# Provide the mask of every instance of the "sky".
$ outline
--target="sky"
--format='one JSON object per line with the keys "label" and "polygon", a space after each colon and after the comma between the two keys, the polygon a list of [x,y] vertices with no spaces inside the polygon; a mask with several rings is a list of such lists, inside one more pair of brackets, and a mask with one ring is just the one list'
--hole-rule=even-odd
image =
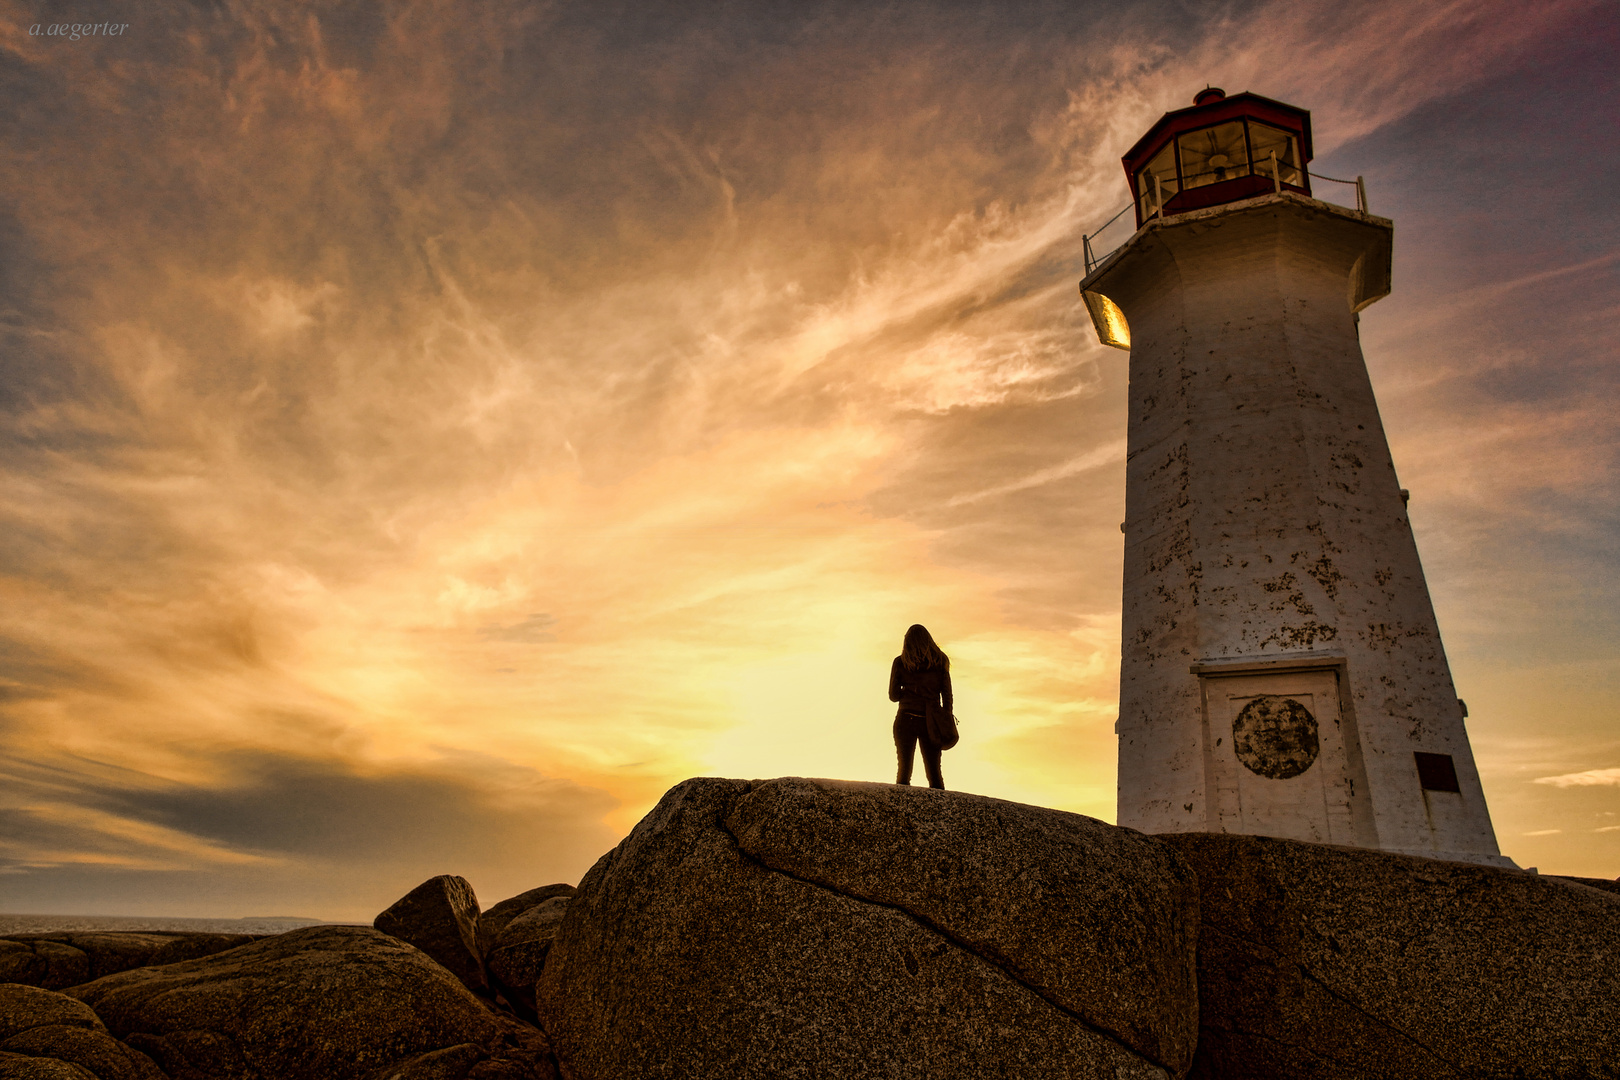
{"label": "sky", "polygon": [[[1503,852],[1546,873],[1620,876],[1620,591],[1615,359],[1620,296],[1619,13],[1602,1],[961,3],[24,3],[0,0],[0,911],[214,916],[293,915],[363,922],[432,874],[465,875],[486,905],[537,884],[575,880],[674,784],[694,774],[893,779],[887,670],[908,624],[926,623],[952,658],[963,741],[944,760],[949,787],[1114,819],[1127,355],[1098,345],[1080,300],[1081,241],[1129,198],[1118,158],[1155,119],[1210,83],[1311,109],[1318,173],[1365,177],[1371,210],[1395,220],[1394,293],[1362,313],[1362,339]],[[123,21],[119,36],[50,36],[32,26]]]}

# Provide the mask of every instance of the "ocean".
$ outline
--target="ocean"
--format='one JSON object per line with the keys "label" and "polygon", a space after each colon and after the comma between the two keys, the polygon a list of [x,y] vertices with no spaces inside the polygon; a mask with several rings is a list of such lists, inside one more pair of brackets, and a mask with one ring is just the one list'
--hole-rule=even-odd
{"label": "ocean", "polygon": [[237,919],[92,915],[40,915],[0,913],[0,936],[77,931],[169,931],[262,934],[276,934],[302,927],[322,924],[323,920],[289,916],[271,917],[252,917]]}

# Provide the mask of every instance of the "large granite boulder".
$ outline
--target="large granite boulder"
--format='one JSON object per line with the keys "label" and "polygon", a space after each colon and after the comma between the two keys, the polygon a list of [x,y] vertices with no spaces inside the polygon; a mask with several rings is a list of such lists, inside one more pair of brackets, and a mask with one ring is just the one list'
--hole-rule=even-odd
{"label": "large granite boulder", "polygon": [[211,955],[258,939],[258,935],[209,933],[96,931],[17,935],[0,938],[0,983],[19,983],[56,990],[133,968],[165,964]]}
{"label": "large granite boulder", "polygon": [[441,874],[422,883],[375,918],[373,928],[416,946],[455,975],[471,990],[487,995],[488,988],[477,940],[477,929],[480,913],[477,899],[471,886],[463,877]]}
{"label": "large granite boulder", "polygon": [[791,778],[759,782],[699,778],[679,785],[587,874],[562,921],[536,988],[538,1014],[571,1080],[618,1080],[622,1077],[975,1076],[1122,1078],[1180,1076],[1193,1056],[1197,1014],[1193,949],[1197,929],[1196,882],[1174,850],[1141,835],[1080,816],[954,792]]}
{"label": "large granite boulder", "polygon": [[319,926],[291,931],[207,958],[117,974],[71,989],[72,996],[88,1004],[115,1035],[152,1057],[172,1080],[493,1080],[553,1080],[555,1074],[541,1033],[495,1012],[441,966],[414,947],[365,927]]}
{"label": "large granite boulder", "polygon": [[534,990],[551,944],[572,899],[572,895],[560,894],[550,897],[508,922],[495,940],[486,956],[486,967],[492,982],[520,1015],[532,1021],[536,1019]]}
{"label": "large granite boulder", "polygon": [[477,924],[477,945],[479,954],[487,959],[489,953],[500,934],[511,921],[549,900],[559,897],[572,897],[577,890],[575,886],[566,884],[552,884],[531,889],[494,905],[480,914]]}
{"label": "large granite boulder", "polygon": [[1620,1078],[1620,896],[1523,872],[1252,836],[1187,834],[1156,837],[1191,861],[1202,887],[1198,957],[1201,1028],[1193,1076],[1203,1080],[1330,1080]]}
{"label": "large granite boulder", "polygon": [[0,1080],[32,1078],[70,1077],[76,1080],[165,1080],[151,1059],[113,1038],[90,1007],[71,997],[23,984],[0,984]]}

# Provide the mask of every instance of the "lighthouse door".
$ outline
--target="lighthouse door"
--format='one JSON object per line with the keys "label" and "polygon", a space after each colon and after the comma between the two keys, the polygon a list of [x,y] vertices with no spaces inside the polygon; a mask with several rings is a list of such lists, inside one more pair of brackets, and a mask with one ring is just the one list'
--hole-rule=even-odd
{"label": "lighthouse door", "polygon": [[1204,679],[1205,714],[1207,719],[1206,763],[1214,792],[1214,827],[1222,830],[1323,843],[1353,843],[1346,753],[1339,708],[1338,674],[1334,669],[1225,676]]}

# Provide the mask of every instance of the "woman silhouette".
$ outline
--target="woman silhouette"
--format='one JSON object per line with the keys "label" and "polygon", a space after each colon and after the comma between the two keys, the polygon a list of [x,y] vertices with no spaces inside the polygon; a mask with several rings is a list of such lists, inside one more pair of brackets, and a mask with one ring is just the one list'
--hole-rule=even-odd
{"label": "woman silhouette", "polygon": [[944,789],[941,768],[941,746],[930,739],[926,720],[929,707],[942,708],[947,716],[954,710],[948,657],[937,645],[925,627],[916,623],[905,632],[902,653],[893,660],[888,696],[899,705],[893,729],[898,758],[898,784],[910,785],[914,749],[920,741],[925,771],[931,788]]}

